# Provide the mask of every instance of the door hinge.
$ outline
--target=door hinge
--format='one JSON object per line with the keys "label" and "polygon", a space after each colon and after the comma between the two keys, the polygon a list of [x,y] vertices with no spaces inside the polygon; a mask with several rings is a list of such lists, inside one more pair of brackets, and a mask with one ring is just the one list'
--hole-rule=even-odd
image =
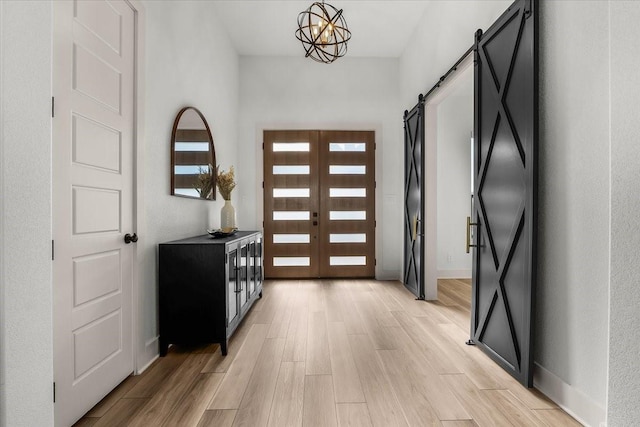
{"label": "door hinge", "polygon": [[262,181],[262,187],[264,190],[264,181]]}
{"label": "door hinge", "polygon": [[51,110],[52,118],[55,117],[55,97],[52,97],[51,100]]}
{"label": "door hinge", "polygon": [[264,150],[264,141],[262,144],[262,150]]}
{"label": "door hinge", "polygon": [[51,245],[52,261],[55,260],[55,244],[53,239],[51,242]]}
{"label": "door hinge", "polygon": [[57,383],[53,382],[53,401],[55,404],[56,400],[56,384]]}
{"label": "door hinge", "polygon": [[374,220],[374,228],[377,227],[377,221]]}
{"label": "door hinge", "polygon": [[377,259],[374,259],[374,266],[377,266]]}

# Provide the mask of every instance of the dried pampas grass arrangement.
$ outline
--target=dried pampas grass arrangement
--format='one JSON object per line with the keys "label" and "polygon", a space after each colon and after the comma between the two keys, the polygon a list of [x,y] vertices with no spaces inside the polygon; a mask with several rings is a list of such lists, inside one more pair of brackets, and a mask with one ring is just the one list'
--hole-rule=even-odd
{"label": "dried pampas grass arrangement", "polygon": [[218,189],[224,200],[231,200],[231,194],[232,190],[236,187],[234,172],[234,168],[235,167],[231,166],[228,173],[223,170],[219,171],[219,164],[216,168],[217,180],[216,182]]}

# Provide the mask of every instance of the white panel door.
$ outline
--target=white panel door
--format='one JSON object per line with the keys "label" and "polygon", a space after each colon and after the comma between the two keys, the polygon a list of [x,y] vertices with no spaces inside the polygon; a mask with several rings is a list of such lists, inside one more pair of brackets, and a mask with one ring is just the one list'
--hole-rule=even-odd
{"label": "white panel door", "polygon": [[55,115],[53,122],[53,197],[55,257],[53,262],[54,282],[54,370],[56,386],[55,418],[57,426],[70,426],[133,371],[132,314],[132,261],[136,245],[124,243],[124,234],[133,233],[134,103],[134,12],[125,1],[79,1],[54,1],[54,78]]}

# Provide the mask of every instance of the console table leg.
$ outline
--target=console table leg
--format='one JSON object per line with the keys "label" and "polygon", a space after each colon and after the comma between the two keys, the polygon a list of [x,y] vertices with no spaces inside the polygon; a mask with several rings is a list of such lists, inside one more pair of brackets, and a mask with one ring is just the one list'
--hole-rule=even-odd
{"label": "console table leg", "polygon": [[227,354],[227,348],[228,342],[226,339],[221,343],[220,344],[221,348],[221,352],[223,356],[226,356]]}

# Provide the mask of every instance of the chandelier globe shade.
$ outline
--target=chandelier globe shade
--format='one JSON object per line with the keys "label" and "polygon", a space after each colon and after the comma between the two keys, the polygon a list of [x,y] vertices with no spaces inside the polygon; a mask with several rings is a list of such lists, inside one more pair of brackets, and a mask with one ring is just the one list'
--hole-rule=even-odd
{"label": "chandelier globe shade", "polygon": [[347,53],[347,43],[351,37],[351,33],[348,29],[347,24],[342,11],[323,1],[312,3],[310,7],[298,15],[298,28],[296,31],[296,37],[302,44],[305,51],[305,57],[309,57],[318,62],[327,63],[331,63],[343,56]]}

